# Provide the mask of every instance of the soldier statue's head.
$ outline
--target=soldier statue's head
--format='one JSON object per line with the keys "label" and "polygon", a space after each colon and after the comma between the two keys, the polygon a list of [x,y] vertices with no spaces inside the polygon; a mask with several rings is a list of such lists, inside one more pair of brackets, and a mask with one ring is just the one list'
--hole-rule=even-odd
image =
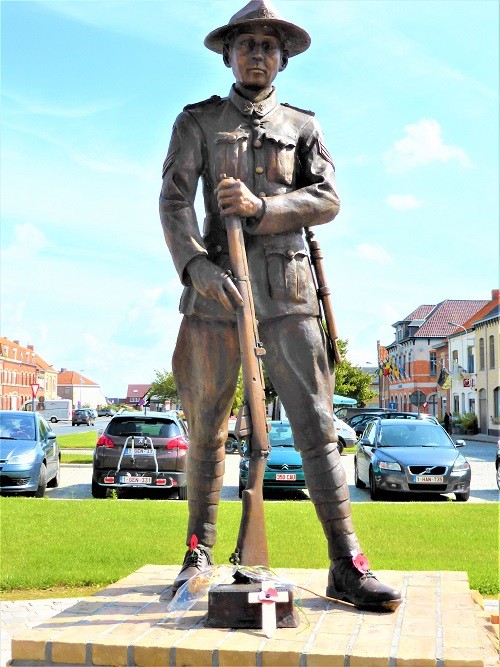
{"label": "soldier statue's head", "polygon": [[305,30],[283,19],[274,7],[266,0],[252,0],[231,18],[227,25],[220,27],[209,33],[204,42],[205,46],[211,50],[222,54],[225,65],[233,70],[237,82],[251,89],[261,89],[269,86],[279,71],[285,68],[289,58],[305,51],[310,45],[310,37]]}

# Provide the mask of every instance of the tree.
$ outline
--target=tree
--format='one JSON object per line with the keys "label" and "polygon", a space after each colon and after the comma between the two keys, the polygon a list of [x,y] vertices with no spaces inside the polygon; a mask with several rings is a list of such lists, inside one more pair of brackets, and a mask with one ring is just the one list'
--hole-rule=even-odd
{"label": "tree", "polygon": [[164,401],[169,400],[175,402],[179,402],[176,384],[172,372],[164,370],[162,371],[155,370],[156,379],[152,383],[147,395],[150,398],[154,396],[164,402]]}
{"label": "tree", "polygon": [[364,405],[377,394],[370,387],[372,379],[371,375],[366,373],[360,368],[351,364],[346,357],[348,340],[338,340],[338,342],[342,358],[341,364],[337,365],[335,369],[335,392],[336,394],[357,400],[358,404]]}

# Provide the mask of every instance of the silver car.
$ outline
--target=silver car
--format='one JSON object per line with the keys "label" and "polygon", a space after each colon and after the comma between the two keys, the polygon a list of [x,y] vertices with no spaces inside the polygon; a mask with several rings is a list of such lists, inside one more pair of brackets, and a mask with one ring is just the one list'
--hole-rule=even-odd
{"label": "silver car", "polygon": [[444,429],[430,420],[385,419],[377,418],[369,423],[357,444],[354,462],[355,470],[355,483],[358,488],[369,487],[372,500],[379,500],[385,492],[405,492],[430,494],[454,493],[456,501],[467,501],[470,493],[471,472],[470,465],[457,449],[465,445],[464,440],[458,440],[455,444]]}
{"label": "silver car", "polygon": [[55,434],[47,422],[40,414],[23,411],[0,411],[0,493],[21,494],[39,497],[43,497],[47,486],[56,488],[59,484],[60,470],[60,452]]}

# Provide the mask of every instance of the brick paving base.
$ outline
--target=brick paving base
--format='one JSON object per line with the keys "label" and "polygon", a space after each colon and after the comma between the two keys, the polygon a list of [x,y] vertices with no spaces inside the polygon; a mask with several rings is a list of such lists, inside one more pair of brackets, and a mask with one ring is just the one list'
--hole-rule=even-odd
{"label": "brick paving base", "polygon": [[[203,598],[180,617],[174,617],[166,610],[171,597],[170,586],[178,571],[178,566],[147,565],[97,594],[79,601],[38,626],[12,636],[12,666],[81,665],[108,667],[188,667],[272,667],[489,667],[496,664],[498,642],[493,632],[488,637],[476,594],[471,593],[466,572],[410,572],[390,571],[376,572],[382,581],[402,591],[404,600],[396,612],[387,614],[359,611],[348,605],[327,601],[303,590],[294,598],[299,607],[300,624],[298,628],[281,628],[268,640],[260,630],[207,628],[204,624],[207,610],[207,597]],[[322,594],[325,590],[328,570],[276,570],[283,578]]]}

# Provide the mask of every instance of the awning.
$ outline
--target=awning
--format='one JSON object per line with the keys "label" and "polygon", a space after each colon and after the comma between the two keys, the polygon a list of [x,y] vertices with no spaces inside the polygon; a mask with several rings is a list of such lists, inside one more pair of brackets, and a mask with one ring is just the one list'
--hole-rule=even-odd
{"label": "awning", "polygon": [[350,398],[334,394],[333,399],[333,404],[336,405],[348,405],[353,406],[357,404],[357,400],[355,399]]}

